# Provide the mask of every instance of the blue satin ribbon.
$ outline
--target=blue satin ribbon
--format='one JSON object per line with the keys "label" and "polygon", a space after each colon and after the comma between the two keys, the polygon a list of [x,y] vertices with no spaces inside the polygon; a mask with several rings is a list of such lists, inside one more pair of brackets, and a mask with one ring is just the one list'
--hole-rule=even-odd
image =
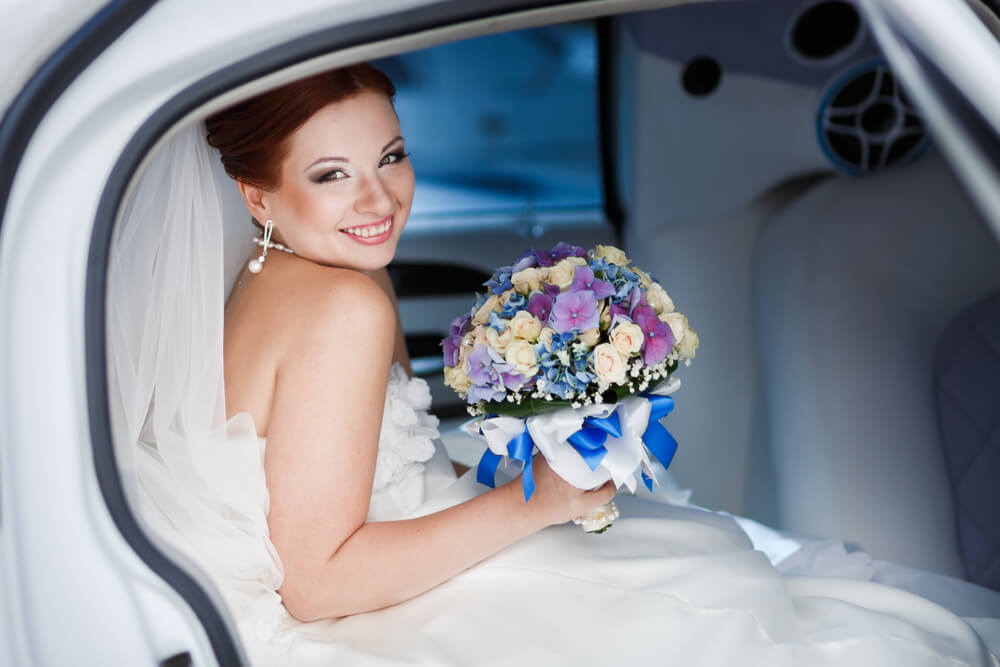
{"label": "blue satin ribbon", "polygon": [[578,431],[569,437],[568,441],[580,455],[592,471],[596,469],[607,454],[607,450],[604,445],[609,435],[618,438],[622,436],[620,421],[617,412],[614,412],[606,418],[594,417],[589,417],[584,420],[584,426]]}
{"label": "blue satin ribbon", "polygon": [[[522,477],[522,484],[525,501],[529,500],[535,489],[533,478],[532,459],[534,444],[526,425],[524,431],[511,439],[507,444],[507,456],[522,463],[523,470]],[[487,447],[477,467],[477,481],[492,488],[495,486],[495,476],[497,468],[502,457],[494,453]]]}
{"label": "blue satin ribbon", "polygon": [[[647,394],[643,396],[649,401],[651,410],[647,427],[642,437],[643,442],[650,451],[661,463],[665,468],[669,467],[678,445],[673,437],[658,421],[664,417],[674,408],[674,402],[672,397]],[[652,479],[642,471],[641,476],[644,483],[651,492],[653,485]]]}
{"label": "blue satin ribbon", "polygon": [[[613,412],[607,417],[589,417],[585,419],[583,427],[568,438],[569,442],[592,470],[596,470],[608,452],[604,445],[609,435],[616,438],[623,437],[618,412]],[[667,468],[677,448],[677,442],[658,421],[673,409],[675,403],[671,397],[646,394],[641,396],[649,401],[651,410],[649,421],[641,440],[650,451]],[[532,466],[534,443],[525,424],[524,431],[511,439],[507,444],[507,456],[522,463],[522,484],[525,500],[529,500],[535,489]],[[477,481],[491,488],[495,486],[495,475],[502,457],[487,448],[477,467]],[[652,491],[652,479],[643,471],[640,476],[647,487]]]}

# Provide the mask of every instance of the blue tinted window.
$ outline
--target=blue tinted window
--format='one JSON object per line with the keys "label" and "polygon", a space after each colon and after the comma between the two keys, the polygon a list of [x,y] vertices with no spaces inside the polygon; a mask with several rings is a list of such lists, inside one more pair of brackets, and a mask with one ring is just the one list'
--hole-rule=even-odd
{"label": "blue tinted window", "polygon": [[374,62],[393,79],[397,87],[396,106],[418,181],[412,216],[416,219],[456,215],[560,211],[601,208],[603,201],[599,162],[596,89],[597,49],[594,23],[588,22],[503,33],[439,46]]}

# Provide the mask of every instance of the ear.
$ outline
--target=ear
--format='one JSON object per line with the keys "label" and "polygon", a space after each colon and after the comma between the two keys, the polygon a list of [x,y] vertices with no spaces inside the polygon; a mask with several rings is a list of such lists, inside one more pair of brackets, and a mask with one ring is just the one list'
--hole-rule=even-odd
{"label": "ear", "polygon": [[266,191],[256,186],[251,185],[242,181],[237,181],[237,184],[248,210],[252,217],[256,219],[258,223],[263,224],[263,221],[270,217],[266,199]]}

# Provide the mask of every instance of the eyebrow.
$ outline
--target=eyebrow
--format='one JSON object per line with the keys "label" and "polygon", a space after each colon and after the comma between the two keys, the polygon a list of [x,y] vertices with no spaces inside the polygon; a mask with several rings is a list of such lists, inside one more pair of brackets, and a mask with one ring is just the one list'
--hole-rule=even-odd
{"label": "eyebrow", "polygon": [[[325,162],[340,162],[347,163],[351,162],[345,157],[335,156],[331,156],[327,157],[322,157],[317,159],[306,168],[307,171],[316,165]],[[395,143],[403,141],[403,137],[398,135],[392,139],[382,148],[380,152],[384,152]]]}

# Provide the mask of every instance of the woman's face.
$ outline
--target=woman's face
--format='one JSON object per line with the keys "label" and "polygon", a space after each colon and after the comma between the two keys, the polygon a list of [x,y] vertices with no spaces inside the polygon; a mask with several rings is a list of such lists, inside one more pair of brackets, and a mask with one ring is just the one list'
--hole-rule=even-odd
{"label": "woman's face", "polygon": [[386,266],[394,255],[398,239],[408,217],[414,192],[414,173],[406,155],[398,120],[389,100],[383,93],[365,91],[322,108],[289,137],[289,153],[281,165],[279,185],[276,190],[261,194],[267,217],[275,224],[275,235],[300,256],[321,264],[363,270],[372,270]]}

